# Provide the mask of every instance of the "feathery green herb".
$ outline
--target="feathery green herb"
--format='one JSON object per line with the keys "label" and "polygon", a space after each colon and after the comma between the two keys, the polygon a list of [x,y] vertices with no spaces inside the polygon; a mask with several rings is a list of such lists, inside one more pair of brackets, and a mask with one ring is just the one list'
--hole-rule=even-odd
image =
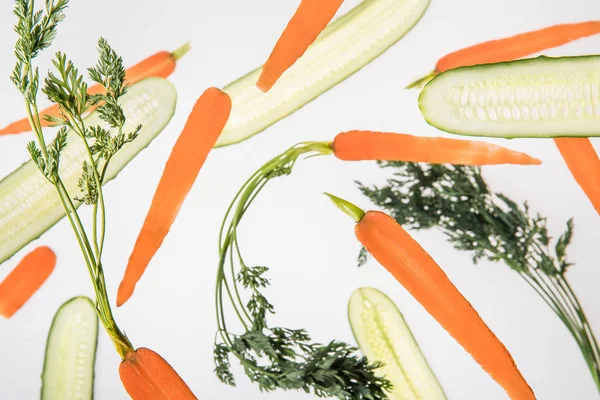
{"label": "feathery green herb", "polygon": [[[250,177],[233,200],[225,216],[219,238],[219,258],[216,292],[218,334],[222,341],[214,346],[215,373],[221,381],[229,385],[235,385],[235,379],[230,370],[229,356],[237,358],[250,380],[258,384],[261,390],[270,391],[278,389],[311,392],[320,397],[336,397],[340,399],[357,399],[374,400],[387,398],[385,391],[391,388],[390,382],[376,376],[375,370],[382,365],[375,363],[370,364],[365,358],[353,355],[357,349],[345,343],[334,341],[325,344],[313,343],[305,330],[268,326],[267,315],[275,312],[274,307],[260,291],[270,284],[265,275],[268,271],[268,267],[248,265],[242,257],[238,240],[237,229],[245,213],[258,194],[271,179],[290,174],[297,159],[302,155],[313,156],[332,154],[331,144],[309,142],[294,146],[268,162]],[[227,296],[243,330],[239,335],[227,328],[223,296]],[[246,303],[242,299],[241,288],[246,290]]]}
{"label": "feathery green herb", "polygon": [[[37,139],[27,144],[31,157],[40,171],[56,189],[79,244],[94,285],[96,296],[96,308],[99,316],[120,355],[124,357],[133,347],[126,336],[119,329],[113,316],[109,303],[101,260],[105,234],[105,210],[102,186],[110,160],[123,146],[137,138],[141,125],[131,132],[123,132],[126,119],[118,100],[127,90],[125,83],[125,71],[122,60],[103,38],[98,41],[99,60],[96,66],[88,69],[90,78],[104,87],[106,92],[102,94],[88,95],[88,86],[83,76],[63,52],[58,51],[53,61],[54,71],[48,73],[41,90],[48,99],[59,106],[61,116],[48,119],[59,128],[54,139],[47,146],[39,117],[37,103],[40,79],[38,68],[34,68],[33,61],[40,52],[50,46],[57,33],[57,26],[63,19],[69,0],[46,0],[44,9],[36,11],[34,0],[15,0],[14,12],[18,20],[14,27],[18,37],[15,47],[16,63],[11,79],[24,98],[29,121]],[[68,146],[67,131],[72,130],[85,145],[87,160],[83,162],[81,176],[79,180],[80,196],[74,197],[67,190],[61,179],[59,169],[61,153]],[[81,202],[93,206],[91,242],[73,202]],[[101,120],[108,126],[86,126],[83,115],[92,107],[96,107]]]}
{"label": "feathery green herb", "polygon": [[[546,218],[531,212],[527,204],[520,205],[500,193],[492,192],[481,174],[481,169],[477,167],[398,162],[379,162],[380,167],[393,170],[393,177],[387,180],[387,185],[380,187],[369,187],[358,182],[360,190],[377,205],[384,209],[406,228],[418,230],[436,227],[442,230],[456,249],[471,252],[475,263],[483,258],[493,262],[502,261],[521,276],[536,291],[563,322],[578,344],[587,363],[595,383],[600,391],[600,350],[584,312],[565,276],[571,264],[567,261],[566,252],[573,233],[573,221],[569,220],[563,233],[552,246],[546,225]],[[365,264],[367,256],[363,249],[359,255],[359,264]]]}

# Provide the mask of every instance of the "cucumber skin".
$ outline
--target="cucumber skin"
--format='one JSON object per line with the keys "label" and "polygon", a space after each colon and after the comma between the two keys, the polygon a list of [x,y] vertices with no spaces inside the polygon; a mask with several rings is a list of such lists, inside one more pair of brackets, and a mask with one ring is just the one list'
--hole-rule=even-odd
{"label": "cucumber skin", "polygon": [[[107,170],[107,177],[103,183],[103,187],[117,176],[133,159],[138,154],[149,146],[152,142],[166,127],[172,118],[176,110],[177,98],[177,93],[172,83],[165,79],[154,77],[150,77],[139,81],[129,87],[131,88],[148,81],[157,80],[168,83],[174,94],[174,106],[164,126],[150,139],[146,145],[140,147],[126,163],[112,176]],[[11,254],[4,256],[0,255],[0,265],[13,256],[27,245],[32,242],[38,239],[66,216],[66,214],[62,214],[51,222],[46,229],[42,229],[37,236],[32,236],[18,248],[14,249]],[[27,165],[33,162],[31,159],[23,163],[15,170],[0,181],[0,187],[4,181],[9,179],[20,172],[19,171]],[[78,209],[81,204],[73,200],[74,207]],[[38,170],[41,179],[45,179],[41,174]],[[134,141],[129,144],[135,144],[135,139]],[[109,165],[109,171],[111,169]]]}
{"label": "cucumber skin", "polygon": [[[371,291],[380,296],[388,303],[387,305],[391,306],[392,311],[396,313],[400,319],[404,324],[410,339],[415,345],[422,358],[425,367],[428,369],[440,390],[440,394],[443,399],[448,399],[442,387],[424,355],[423,355],[419,345],[410,328],[406,322],[402,313],[393,301],[388,295],[377,289],[370,287],[360,287],[354,291],[350,299],[357,294],[363,298],[364,296],[363,291]],[[357,328],[353,325],[351,316],[352,312],[352,301],[348,302],[347,312],[349,323],[352,333],[360,349],[361,345],[359,339],[360,335],[357,331]]]}
{"label": "cucumber skin", "polygon": [[[50,328],[48,334],[47,338],[45,351],[44,356],[44,361],[41,374],[42,386],[40,390],[40,400],[44,400],[44,387],[43,378],[48,362],[47,364],[49,346],[48,346],[52,331],[62,310],[73,302],[83,300],[88,302],[95,311],[95,306],[92,300],[86,296],[77,296],[68,300],[59,307],[52,320]],[[96,323],[95,337],[95,341],[96,345],[94,348],[93,358],[96,359],[98,343],[99,323]],[[90,398],[92,400],[94,399],[95,379],[95,367],[92,371],[92,394]]]}
{"label": "cucumber skin", "polygon": [[439,73],[425,84],[418,97],[418,106],[421,114],[425,121],[431,126],[445,132],[462,136],[475,137],[486,137],[508,139],[531,138],[541,139],[556,138],[571,138],[594,137],[600,137],[600,124],[597,132],[590,132],[588,131],[584,134],[566,134],[562,131],[558,131],[551,133],[542,134],[528,133],[502,134],[484,133],[475,133],[471,131],[466,131],[448,127],[443,124],[435,122],[427,111],[428,107],[424,105],[424,98],[430,94],[428,92],[434,90],[434,85],[456,73],[467,72],[471,71],[475,72],[500,66],[510,67],[538,63],[561,61],[584,62],[590,60],[600,60],[600,55],[564,56],[553,57],[551,56],[539,55],[541,56],[508,61],[459,67]]}
{"label": "cucumber skin", "polygon": [[[227,124],[225,127],[222,134],[217,141],[214,148],[229,146],[243,142],[262,132],[272,125],[292,114],[300,109],[331,89],[352,76],[383,54],[413,29],[425,14],[431,1],[429,0],[423,0],[424,6],[424,10],[415,20],[411,25],[406,27],[405,32],[387,45],[377,54],[361,63],[359,67],[352,71],[348,74],[339,78],[332,79],[332,81],[324,90],[317,92],[307,100],[278,117],[271,119],[260,128],[242,136],[243,137],[234,140],[228,139],[224,139],[227,135]],[[366,7],[365,3],[370,0],[364,0],[351,10],[328,25],[315,42],[316,43],[325,36],[344,26],[345,23],[349,23],[360,15],[360,7]],[[230,94],[234,101],[235,95],[229,93],[227,90],[241,84],[246,80],[248,85],[254,86],[262,69],[262,65],[234,81],[226,85],[223,89],[226,93]],[[268,95],[262,93],[260,95]],[[310,46],[307,51],[310,51]]]}

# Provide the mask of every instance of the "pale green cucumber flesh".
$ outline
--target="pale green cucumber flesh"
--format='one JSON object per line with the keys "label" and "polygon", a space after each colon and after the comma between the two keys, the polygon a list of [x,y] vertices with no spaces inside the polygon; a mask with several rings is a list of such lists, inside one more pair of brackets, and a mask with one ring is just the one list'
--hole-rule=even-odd
{"label": "pale green cucumber flesh", "polygon": [[[65,211],[53,185],[48,182],[30,159],[0,182],[0,263],[9,258],[27,244],[37,238],[65,216]],[[131,86],[128,91],[120,100],[127,118],[126,131],[132,130],[139,124],[143,125],[138,137],[132,142],[125,145],[112,159],[107,170],[105,183],[112,180],[121,170],[163,130],[174,114],[177,98],[174,86],[167,80],[160,78],[147,78]],[[78,182],[82,169],[82,162],[87,158],[83,142],[72,130],[68,132],[68,145],[61,155],[60,172],[63,182],[72,197],[81,196]],[[99,119],[97,113],[93,113],[85,119],[86,126],[100,125],[108,128],[105,122]]]}
{"label": "pale green cucumber flesh", "polygon": [[458,68],[441,73],[430,81],[423,89],[419,97],[419,105],[422,115],[429,124],[443,131],[461,135],[511,138],[592,137],[600,136],[600,56],[540,57]]}
{"label": "pale green cucumber flesh", "polygon": [[444,392],[428,364],[401,313],[391,299],[380,291],[373,288],[363,287],[354,291],[349,300],[348,309],[349,321],[355,338],[362,352],[370,362],[379,361],[385,365],[377,370],[380,376],[384,376],[393,384],[393,389],[388,395],[391,400],[446,400]]}
{"label": "pale green cucumber flesh", "polygon": [[55,314],[48,336],[42,378],[41,400],[89,400],[93,398],[94,378],[94,368],[97,344],[98,330],[98,319],[94,305],[88,297],[75,297],[64,303]]}
{"label": "pale green cucumber flesh", "polygon": [[289,69],[267,93],[261,92],[255,85],[261,71],[262,66],[223,88],[232,98],[232,113],[217,142],[216,147],[238,143],[260,132],[281,119],[292,113],[356,72],[379,56],[400,39],[421,19],[431,0],[365,0],[353,9],[330,24],[326,28],[298,61]]}

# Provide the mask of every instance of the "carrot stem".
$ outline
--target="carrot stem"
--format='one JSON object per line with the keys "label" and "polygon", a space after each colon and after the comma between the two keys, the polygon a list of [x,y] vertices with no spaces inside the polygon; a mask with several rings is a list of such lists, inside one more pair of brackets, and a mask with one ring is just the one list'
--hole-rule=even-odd
{"label": "carrot stem", "polygon": [[183,130],[176,142],[166,164],[147,215],[129,259],[124,276],[119,287],[117,297],[117,306],[121,306],[131,297],[138,282],[141,278],[151,260],[162,244],[177,216],[181,207],[209,153],[216,142],[229,117],[231,106],[231,99],[226,93],[216,88],[209,88],[200,97],[195,104]]}
{"label": "carrot stem", "polygon": [[587,196],[597,212],[600,213],[600,160],[589,138],[554,138],[554,142],[561,154],[573,177]]}
{"label": "carrot stem", "polygon": [[191,42],[189,41],[184,44],[172,52],[171,53],[171,57],[174,62],[177,62],[191,50]]}
{"label": "carrot stem", "polygon": [[12,317],[38,290],[52,273],[55,267],[56,261],[56,254],[48,247],[42,246],[36,248],[25,256],[18,264],[14,270],[0,283],[0,315],[6,318]]}
{"label": "carrot stem", "polygon": [[386,132],[364,131],[353,130],[336,135],[333,144],[334,153],[337,158],[348,161],[371,160],[386,160],[410,162],[425,162],[437,164],[478,165],[519,164],[524,165],[537,165],[542,164],[540,160],[523,153],[482,141],[463,140],[448,138],[424,137]]}
{"label": "carrot stem", "polygon": [[365,215],[365,211],[353,204],[348,201],[329,193],[325,192],[324,194],[328,196],[336,207],[352,218],[356,223],[360,222]]}
{"label": "carrot stem", "polygon": [[263,67],[256,84],[261,91],[267,92],[290,67],[300,58],[333,18],[342,4],[344,0],[302,0],[299,6],[281,35]]}
{"label": "carrot stem", "polygon": [[509,352],[481,318],[477,312],[452,283],[444,272],[431,256],[389,215],[378,211],[368,211],[355,226],[355,233],[358,240],[374,258],[392,274],[396,279],[428,312],[473,358],[488,374],[502,386],[513,400],[535,399],[535,395],[519,371]]}

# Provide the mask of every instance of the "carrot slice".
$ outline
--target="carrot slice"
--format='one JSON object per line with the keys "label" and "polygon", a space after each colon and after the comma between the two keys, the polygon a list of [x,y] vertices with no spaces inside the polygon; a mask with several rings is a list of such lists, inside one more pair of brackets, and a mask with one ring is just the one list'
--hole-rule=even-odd
{"label": "carrot slice", "polygon": [[535,165],[541,164],[540,160],[523,153],[482,141],[460,140],[448,138],[420,137],[407,134],[354,130],[338,134],[335,138],[333,144],[334,154],[337,158],[348,161],[371,160],[400,160],[408,162],[423,162],[440,164],[481,165],[508,164]]}
{"label": "carrot slice", "polygon": [[148,213],[129,259],[124,276],[119,287],[117,297],[117,306],[121,306],[131,297],[137,283],[142,276],[148,264],[163,242],[199,172],[207,157],[217,140],[229,117],[231,106],[231,99],[227,94],[216,88],[209,88],[200,97],[195,104],[183,130],[175,144],[167,162],[155,193]]}
{"label": "carrot slice", "polygon": [[0,315],[6,318],[10,318],[29,300],[48,278],[55,268],[56,260],[55,254],[49,247],[41,246],[28,253],[20,262],[17,266],[0,284]]}
{"label": "carrot slice", "polygon": [[455,68],[466,66],[515,60],[544,50],[566,44],[575,40],[600,33],[600,21],[586,21],[574,23],[559,24],[541,29],[530,31],[504,38],[484,42],[458,50],[447,55],[438,60],[435,70],[425,77],[410,84],[407,88],[419,87],[440,73]]}
{"label": "carrot slice", "polygon": [[281,35],[265,64],[257,81],[256,85],[262,92],[268,92],[277,81],[304,53],[331,21],[342,4],[344,0],[302,0],[298,8]]}
{"label": "carrot slice", "polygon": [[598,213],[600,213],[600,159],[591,142],[588,138],[554,138],[555,144],[559,150],[572,175],[583,190],[591,202]]}
{"label": "carrot slice", "polygon": [[[132,66],[126,70],[126,79],[127,83],[132,84],[148,77],[157,77],[166,78],[172,74],[175,70],[177,61],[187,53],[191,45],[187,43],[182,46],[173,52],[161,51],[147,58]],[[7,125],[6,127],[0,129],[0,135],[16,134],[31,131],[31,126],[27,117]],[[52,124],[45,120],[44,116],[49,116],[60,117],[59,106],[55,104],[44,109],[39,112],[40,123],[43,128]],[[88,88],[88,94],[97,94],[103,92],[103,86],[96,84]]]}
{"label": "carrot slice", "polygon": [[456,341],[460,344],[485,371],[504,388],[512,400],[535,400],[535,395],[519,371],[512,357],[505,347],[490,329],[472,306],[462,295],[435,261],[393,218],[383,212],[375,211],[365,212],[350,202],[328,194],[336,206],[353,218],[356,223],[355,234],[358,240],[375,259],[393,275],[396,279]]}
{"label": "carrot slice", "polygon": [[146,348],[138,348],[136,351],[127,353],[125,358],[121,363],[119,367],[119,372],[120,378],[129,396],[134,400],[176,400],[197,399],[189,387],[167,361],[162,358],[158,353]]}

